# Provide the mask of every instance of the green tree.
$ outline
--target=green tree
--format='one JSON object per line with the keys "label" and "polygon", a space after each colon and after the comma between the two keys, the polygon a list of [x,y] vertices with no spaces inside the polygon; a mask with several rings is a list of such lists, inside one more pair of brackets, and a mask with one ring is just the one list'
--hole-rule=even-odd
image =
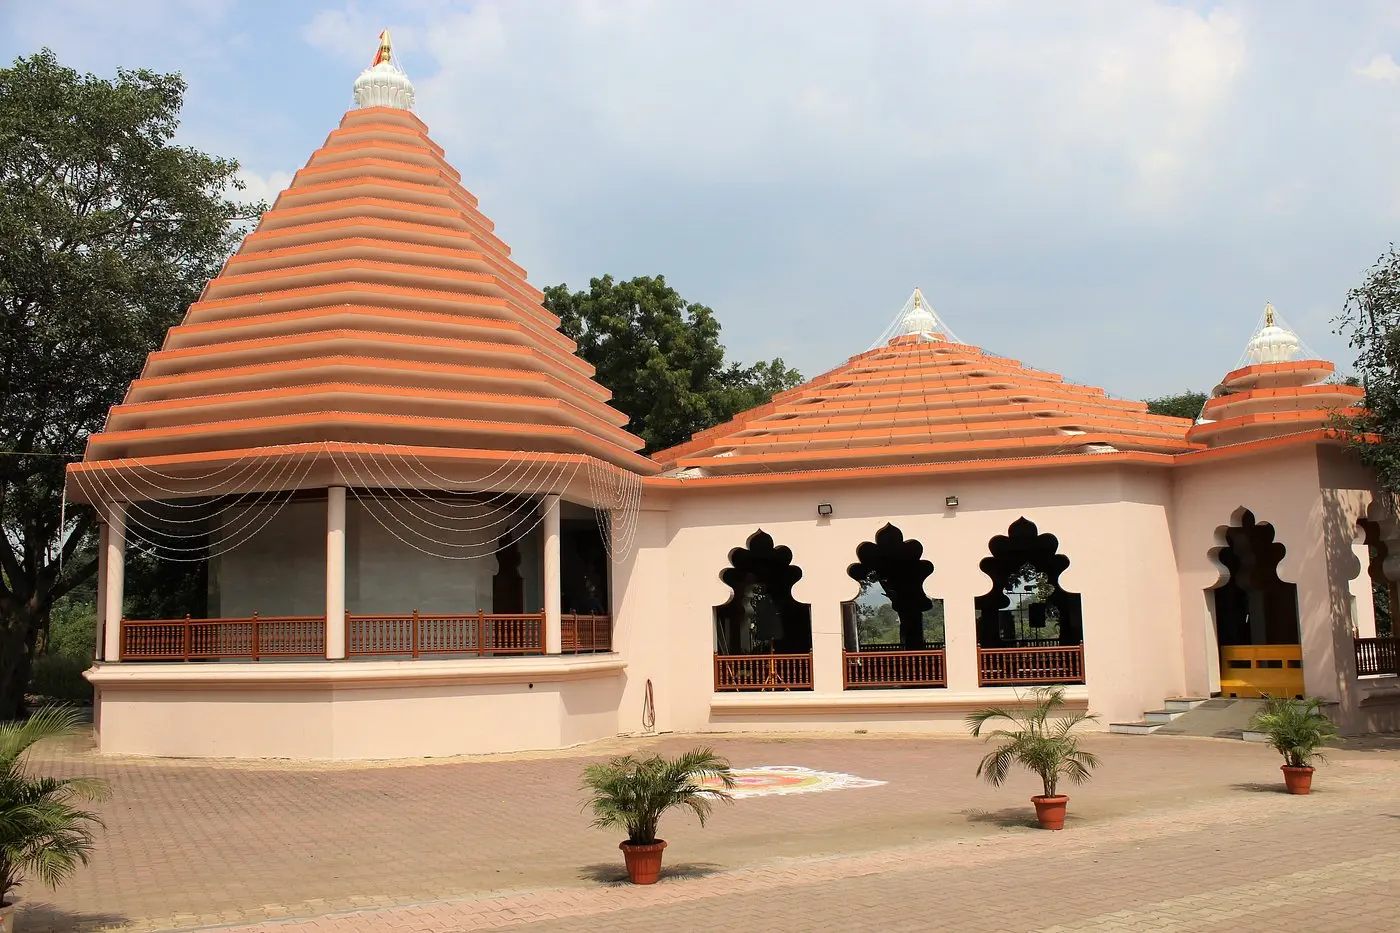
{"label": "green tree", "polygon": [[1350,437],[1352,447],[1360,459],[1374,470],[1380,483],[1393,493],[1400,493],[1400,375],[1400,271],[1400,253],[1392,246],[1368,272],[1363,283],[1349,292],[1338,322],[1338,332],[1347,337],[1350,345],[1357,352],[1356,369],[1365,392],[1364,409],[1360,415],[1338,419],[1337,427]]}
{"label": "green tree", "polygon": [[261,206],[238,203],[237,163],[173,143],[186,85],[180,75],[119,69],[114,80],[79,74],[45,50],[0,69],[0,527],[0,719],[20,715],[32,660],[55,601],[92,576],[96,567],[94,515],[87,509],[69,509],[65,527],[59,527],[64,464],[76,458],[146,359],[230,253]]}
{"label": "green tree", "polygon": [[629,429],[644,439],[648,453],[682,443],[697,432],[720,423],[745,410],[768,402],[775,393],[799,385],[802,376],[778,359],[747,366],[726,360],[718,323],[710,307],[685,301],[661,276],[639,277],[622,283],[608,276],[592,279],[588,291],[571,292],[565,284],[545,288],[545,306],[561,318],[563,332],[578,343],[578,354],[596,369],[598,381],[613,393],[613,405],[631,418]]}
{"label": "green tree", "polygon": [[1146,400],[1146,404],[1150,413],[1194,420],[1198,417],[1208,397],[1206,393],[1188,391],[1180,393]]}
{"label": "green tree", "polygon": [[855,609],[858,638],[862,645],[874,644],[879,645],[888,644],[897,645],[900,641],[900,620],[892,605],[887,600],[876,604],[855,602]]}

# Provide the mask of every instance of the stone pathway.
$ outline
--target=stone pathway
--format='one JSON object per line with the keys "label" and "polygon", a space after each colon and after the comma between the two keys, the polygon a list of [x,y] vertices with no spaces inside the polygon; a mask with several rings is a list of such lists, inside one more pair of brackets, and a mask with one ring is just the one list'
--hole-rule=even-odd
{"label": "stone pathway", "polygon": [[[756,930],[1161,931],[1396,930],[1400,926],[1400,742],[1336,752],[1306,799],[1278,793],[1278,769],[1268,748],[1226,741],[1097,736],[1088,740],[1107,763],[1091,785],[1073,792],[1070,824],[1058,835],[1033,829],[1026,781],[998,793],[971,780],[981,744],[959,739],[890,738],[712,739],[739,767],[780,762],[886,781],[882,786],[742,800],[701,832],[682,817],[667,824],[669,878],[649,889],[620,884],[620,856],[612,839],[588,828],[578,806],[579,755],[390,768],[218,767],[106,761],[81,752],[55,755],[45,764],[59,770],[105,771],[119,795],[110,807],[108,844],[93,867],[56,895],[34,890],[21,918],[26,932],[122,926],[130,931],[225,928],[232,933],[488,930],[531,924],[543,931],[729,928]],[[670,738],[657,744],[672,750],[695,742]]]}

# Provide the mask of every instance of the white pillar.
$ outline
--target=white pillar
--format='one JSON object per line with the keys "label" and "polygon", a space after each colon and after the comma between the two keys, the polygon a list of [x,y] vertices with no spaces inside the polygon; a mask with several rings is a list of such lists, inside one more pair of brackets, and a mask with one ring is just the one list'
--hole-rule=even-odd
{"label": "white pillar", "polygon": [[327,659],[342,659],[346,656],[345,627],[346,488],[341,485],[327,488],[326,586],[325,595],[325,648]]}
{"label": "white pillar", "polygon": [[94,610],[95,632],[95,646],[94,659],[99,662],[106,658],[105,644],[106,590],[106,571],[108,536],[106,521],[98,521],[98,568],[96,582],[96,598]]}
{"label": "white pillar", "polygon": [[547,494],[542,501],[544,550],[543,561],[543,578],[545,633],[545,649],[547,654],[560,654],[562,644],[561,625],[560,536],[560,496]]}
{"label": "white pillar", "polygon": [[948,693],[969,693],[979,689],[979,662],[977,638],[975,600],[980,594],[971,574],[976,568],[974,555],[970,560],[972,567],[961,571],[963,575],[952,574],[938,585],[937,593],[943,599],[945,628],[945,670]]}
{"label": "white pillar", "polygon": [[823,694],[838,694],[844,689],[844,627],[840,600],[827,599],[812,608],[812,660],[813,692]]}
{"label": "white pillar", "polygon": [[121,645],[120,623],[123,617],[125,533],[126,505],[115,504],[110,507],[107,517],[106,540],[102,551],[103,563],[103,598],[104,643],[103,656],[108,661],[120,661]]}

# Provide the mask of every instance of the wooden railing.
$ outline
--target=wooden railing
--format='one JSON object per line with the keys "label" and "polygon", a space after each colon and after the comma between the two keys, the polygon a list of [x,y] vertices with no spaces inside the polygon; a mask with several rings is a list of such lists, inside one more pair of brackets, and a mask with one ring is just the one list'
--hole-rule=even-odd
{"label": "wooden railing", "polygon": [[611,652],[611,629],[612,621],[610,615],[566,614],[561,617],[561,653]]}
{"label": "wooden railing", "polygon": [[1065,683],[1075,684],[1084,682],[1083,645],[1049,648],[978,648],[979,686],[1025,685]]}
{"label": "wooden railing", "polygon": [[1302,697],[1305,690],[1302,649],[1301,645],[1274,644],[1270,645],[1221,645],[1220,689],[1223,696],[1234,698],[1284,697]]}
{"label": "wooden railing", "polygon": [[890,650],[873,650],[875,651],[844,652],[844,689],[856,689],[878,687],[946,687],[945,651],[941,650],[904,651]]}
{"label": "wooden railing", "polygon": [[259,660],[273,658],[325,658],[325,623],[323,617],[293,616],[254,616],[243,618],[160,620],[122,620],[120,624],[120,661],[180,661],[226,659]]}
{"label": "wooden railing", "polygon": [[715,655],[715,688],[716,692],[812,690],[812,654],[801,654]]}
{"label": "wooden railing", "polygon": [[405,656],[416,658],[426,655],[537,655],[544,653],[544,614],[421,614],[416,611],[408,614],[390,615],[346,615],[346,657],[388,657]]}
{"label": "wooden railing", "polygon": [[1400,674],[1400,639],[1392,638],[1358,638],[1354,640],[1358,675]]}

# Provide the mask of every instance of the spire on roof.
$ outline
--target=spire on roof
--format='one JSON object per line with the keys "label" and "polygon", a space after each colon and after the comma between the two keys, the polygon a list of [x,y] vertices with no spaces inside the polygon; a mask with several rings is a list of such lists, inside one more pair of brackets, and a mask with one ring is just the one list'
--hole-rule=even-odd
{"label": "spire on roof", "polygon": [[892,337],[910,336],[933,337],[940,336],[940,323],[932,308],[925,303],[920,289],[916,287],[910,300],[905,306],[893,329]]}
{"label": "spire on roof", "polygon": [[380,34],[378,47],[370,67],[360,74],[354,85],[354,98],[357,107],[389,107],[408,110],[413,110],[414,96],[413,85],[393,58],[389,30],[385,29]]}
{"label": "spire on roof", "polygon": [[1264,314],[1264,326],[1259,329],[1247,345],[1245,356],[1249,365],[1287,362],[1298,358],[1302,347],[1301,341],[1296,333],[1278,324],[1275,310],[1271,303],[1266,303]]}

